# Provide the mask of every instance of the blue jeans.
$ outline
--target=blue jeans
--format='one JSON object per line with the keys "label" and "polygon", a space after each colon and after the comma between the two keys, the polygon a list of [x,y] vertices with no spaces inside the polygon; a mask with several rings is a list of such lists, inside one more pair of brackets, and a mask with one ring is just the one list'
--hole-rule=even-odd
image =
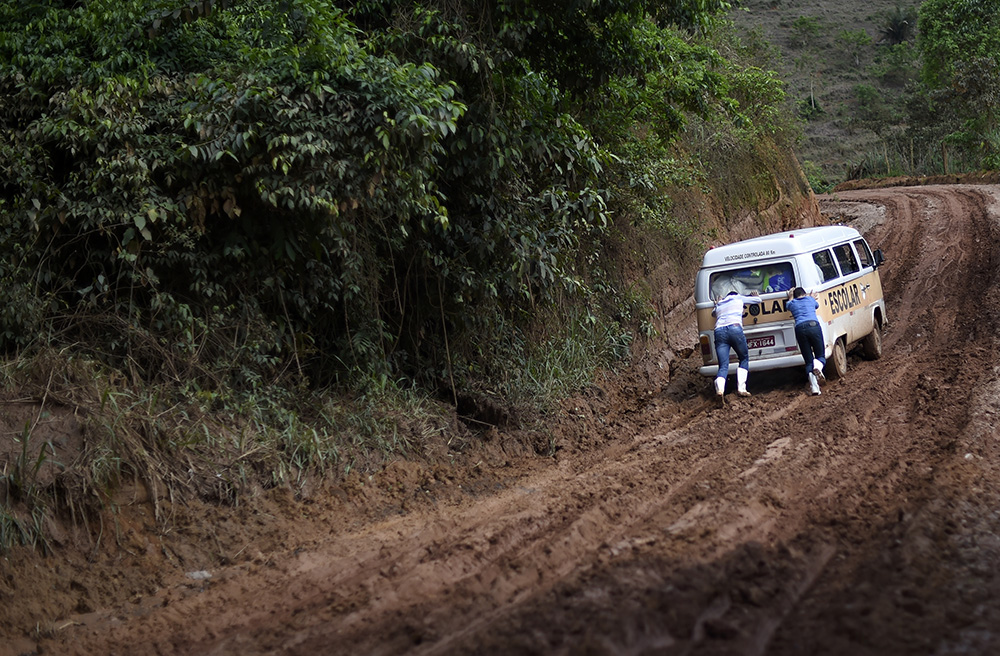
{"label": "blue jeans", "polygon": [[795,326],[795,333],[797,342],[804,359],[807,374],[812,372],[814,359],[820,362],[821,366],[825,366],[826,362],[824,355],[823,333],[820,325],[817,321],[809,320]]}
{"label": "blue jeans", "polygon": [[739,368],[749,369],[749,353],[745,335],[741,325],[731,325],[716,328],[714,332],[715,342],[715,348],[719,364],[718,377],[724,378],[728,376],[730,349],[735,351],[739,360]]}

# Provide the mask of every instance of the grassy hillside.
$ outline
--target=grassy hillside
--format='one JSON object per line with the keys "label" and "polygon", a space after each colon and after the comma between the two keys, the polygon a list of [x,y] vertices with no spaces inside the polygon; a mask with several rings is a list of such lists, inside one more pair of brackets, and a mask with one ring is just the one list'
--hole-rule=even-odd
{"label": "grassy hillside", "polygon": [[900,148],[897,137],[902,130],[905,88],[919,73],[915,47],[916,22],[911,19],[903,29],[901,45],[891,45],[890,27],[900,28],[898,19],[916,16],[917,4],[892,0],[840,0],[836,1],[774,0],[748,0],[730,14],[744,39],[754,35],[772,45],[772,63],[787,84],[787,110],[799,118],[803,134],[795,150],[817,192],[843,180],[860,175],[883,175],[899,173],[896,161],[900,156],[914,168],[924,167],[923,173],[933,173],[932,153],[909,153],[905,143]]}

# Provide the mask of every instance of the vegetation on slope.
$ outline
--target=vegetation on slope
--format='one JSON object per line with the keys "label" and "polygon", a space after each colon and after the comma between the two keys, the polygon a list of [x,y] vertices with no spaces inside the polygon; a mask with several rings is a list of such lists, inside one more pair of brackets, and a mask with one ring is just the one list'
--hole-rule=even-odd
{"label": "vegetation on slope", "polygon": [[767,0],[747,0],[733,15],[742,28],[772,42],[771,64],[788,84],[788,112],[799,116],[804,137],[796,148],[814,189],[824,192],[840,181],[872,176],[927,175],[996,169],[1000,152],[995,109],[1000,79],[997,17],[1000,4],[992,0],[960,2],[929,1],[910,5],[893,0],[876,0],[872,2],[809,3]]}
{"label": "vegetation on slope", "polygon": [[27,448],[38,421],[29,421],[17,441],[25,454],[4,477],[4,542],[33,539],[38,509],[56,502],[86,515],[125,477],[234,503],[243,489],[295,480],[307,471],[344,471],[369,462],[364,454],[405,450],[448,423],[437,397],[479,425],[500,422],[493,398],[540,405],[586,383],[597,369],[626,359],[633,339],[656,332],[649,292],[636,291],[626,270],[648,265],[624,244],[650,239],[685,257],[702,248],[695,216],[672,211],[672,193],[686,187],[712,192],[715,173],[733,162],[756,162],[746,185],[723,180],[718,191],[738,209],[775,192],[768,168],[784,166],[780,81],[739,44],[722,46],[724,2],[714,0],[579,2],[436,2],[285,0],[96,0],[81,2],[0,2],[0,281],[0,337],[7,394],[84,410],[87,446],[44,495],[36,474],[57,457],[50,444]]}

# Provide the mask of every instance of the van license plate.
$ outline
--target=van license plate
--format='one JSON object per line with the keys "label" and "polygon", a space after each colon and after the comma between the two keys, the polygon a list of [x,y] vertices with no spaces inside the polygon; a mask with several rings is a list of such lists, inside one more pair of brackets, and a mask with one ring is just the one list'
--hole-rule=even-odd
{"label": "van license plate", "polygon": [[775,337],[773,336],[768,336],[749,338],[747,343],[749,349],[759,349],[767,347],[771,347],[775,345]]}

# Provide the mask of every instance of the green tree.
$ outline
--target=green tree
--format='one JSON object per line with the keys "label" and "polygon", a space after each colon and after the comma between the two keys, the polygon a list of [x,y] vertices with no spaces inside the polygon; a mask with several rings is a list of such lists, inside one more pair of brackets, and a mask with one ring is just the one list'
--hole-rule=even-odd
{"label": "green tree", "polygon": [[909,82],[917,80],[920,75],[920,56],[916,46],[907,41],[897,45],[879,48],[874,61],[870,68],[871,73],[885,84],[898,87],[902,87]]}
{"label": "green tree", "polygon": [[856,107],[853,120],[859,125],[875,132],[880,133],[888,129],[893,119],[890,107],[886,104],[883,93],[871,85],[862,83],[854,86],[853,93]]}
{"label": "green tree", "polygon": [[539,0],[326,2],[322,0],[206,1],[98,0],[70,6],[62,2],[0,3],[0,211],[1,347],[25,348],[40,333],[57,343],[82,344],[114,366],[130,367],[137,377],[190,381],[198,387],[263,385],[287,374],[318,385],[360,372],[419,379],[435,390],[461,360],[473,372],[511,324],[522,326],[569,297],[614,303],[618,294],[593,282],[595,263],[614,217],[641,203],[626,182],[639,167],[662,162],[688,117],[718,115],[741,125],[767,123],[777,81],[765,73],[731,66],[705,38],[729,4],[712,0],[555,3]]}
{"label": "green tree", "polygon": [[[63,339],[107,340],[115,347],[102,349],[115,362],[133,362],[145,376],[183,376],[159,365],[167,352],[211,371],[233,371],[233,384],[243,377],[241,366],[274,375],[289,357],[308,364],[315,375],[330,363],[312,357],[324,354],[352,362],[376,362],[383,323],[378,307],[380,286],[392,262],[371,257],[379,247],[389,252],[406,247],[407,235],[447,229],[448,212],[435,179],[443,146],[466,108],[432,66],[405,62],[366,51],[342,12],[321,3],[300,2],[290,13],[279,3],[245,3],[192,21],[161,22],[144,1],[95,3],[72,11],[57,5],[23,12],[6,4],[0,86],[11,101],[1,119],[6,137],[0,145],[0,165],[8,174],[2,202],[6,218],[0,238],[8,255],[3,274],[15,280],[30,272],[30,287],[5,288],[4,294],[33,289],[33,298],[7,297],[4,337],[7,347],[23,345],[40,332],[64,331]],[[34,325],[42,316],[41,306],[63,322]]]}
{"label": "green tree", "polygon": [[918,20],[917,10],[911,7],[904,9],[898,4],[893,10],[885,13],[882,18],[882,24],[878,31],[882,36],[880,42],[892,46],[904,43],[916,32]]}
{"label": "green tree", "polygon": [[809,43],[819,35],[822,29],[818,18],[813,16],[800,16],[793,21],[791,26],[792,36],[792,44],[797,47],[803,47]]}
{"label": "green tree", "polygon": [[1000,56],[1000,0],[926,0],[919,8],[919,44],[924,63],[923,73],[925,82],[932,88],[944,87],[950,83],[956,64],[984,58],[994,59]]}
{"label": "green tree", "polygon": [[852,59],[857,67],[861,67],[861,55],[869,49],[873,42],[873,38],[862,29],[860,30],[842,30],[838,34],[835,41],[838,47]]}
{"label": "green tree", "polygon": [[1000,111],[997,104],[1000,75],[1000,0],[961,0],[956,2],[940,0],[928,0],[921,5],[919,15],[920,47],[923,58],[923,80],[931,92],[930,97],[935,106],[942,110],[942,118],[952,116],[948,140],[974,153],[984,165],[995,166],[1000,160],[997,134],[1000,127]]}

